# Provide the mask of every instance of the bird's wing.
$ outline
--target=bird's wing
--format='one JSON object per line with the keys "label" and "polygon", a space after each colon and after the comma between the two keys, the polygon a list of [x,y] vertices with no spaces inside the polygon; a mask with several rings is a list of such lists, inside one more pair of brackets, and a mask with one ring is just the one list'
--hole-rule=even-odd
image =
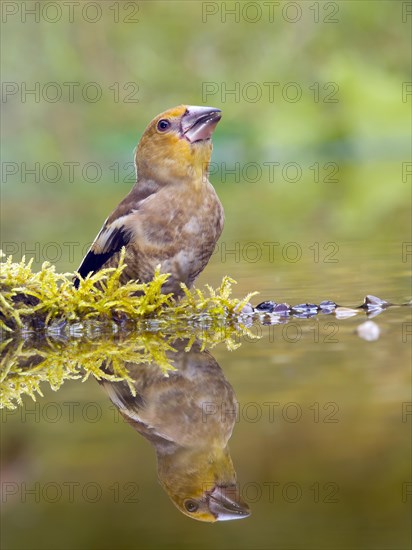
{"label": "bird's wing", "polygon": [[139,422],[143,422],[143,421],[140,415],[141,411],[145,404],[143,397],[138,393],[134,397],[131,392],[130,388],[126,382],[113,382],[102,379],[98,382],[104,388],[113,404],[120,410],[123,415],[132,421]]}
{"label": "bird's wing", "polygon": [[169,438],[165,435],[158,432],[156,426],[152,426],[146,423],[144,417],[144,410],[146,403],[143,397],[137,392],[136,396],[131,395],[129,385],[125,382],[113,382],[101,379],[99,383],[104,388],[113,404],[132,427],[152,443],[158,451],[162,450],[163,453],[170,453],[175,450],[176,444]]}
{"label": "bird's wing", "polygon": [[[116,253],[120,251],[122,247],[127,245],[130,241],[133,233],[133,220],[136,220],[135,215],[147,200],[155,194],[155,190],[147,185],[137,189],[134,188],[129,194],[118,206],[105,222],[103,226],[83,260],[77,272],[84,278],[91,272],[96,272]],[[79,278],[75,278],[74,285],[77,289],[80,283]]]}
{"label": "bird's wing", "polygon": [[[77,271],[84,278],[91,272],[97,272],[115,253],[120,251],[122,247],[129,243],[131,236],[131,229],[127,228],[127,221],[128,215],[119,218],[110,224],[107,220],[87,253]],[[80,280],[76,277],[74,284],[76,288],[79,286]]]}

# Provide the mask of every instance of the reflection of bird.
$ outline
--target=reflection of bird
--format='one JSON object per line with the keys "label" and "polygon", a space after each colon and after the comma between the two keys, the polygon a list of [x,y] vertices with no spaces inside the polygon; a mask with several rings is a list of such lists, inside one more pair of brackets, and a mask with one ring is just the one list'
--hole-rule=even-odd
{"label": "reflection of bird", "polygon": [[237,403],[233,390],[216,361],[207,351],[201,351],[198,343],[194,344],[189,352],[183,351],[187,341],[178,341],[173,344],[177,351],[168,353],[168,358],[177,369],[165,377],[157,365],[142,365],[126,364],[137,392],[137,397],[132,396],[127,383],[101,381],[112,402],[135,429],[151,442],[157,453],[159,480],[178,509],[192,518],[209,522],[242,518],[249,515],[249,508],[241,498],[236,485],[236,475],[227,445],[236,420]]}
{"label": "reflection of bird", "polygon": [[[223,208],[213,187],[208,180],[208,172],[212,149],[211,136],[221,117],[221,111],[215,108],[186,106],[182,105],[158,115],[147,127],[137,147],[135,158],[137,181],[133,188],[107,219],[77,271],[83,277],[104,267],[114,267],[118,265],[121,248],[125,246],[126,251],[125,262],[127,266],[121,277],[122,284],[133,278],[146,283],[152,279],[157,265],[161,263],[161,272],[172,274],[162,289],[164,293],[172,292],[176,295],[181,294],[180,282],[184,282],[189,288],[207,264],[223,228],[224,216]],[[77,288],[80,280],[76,278],[74,283]]]}

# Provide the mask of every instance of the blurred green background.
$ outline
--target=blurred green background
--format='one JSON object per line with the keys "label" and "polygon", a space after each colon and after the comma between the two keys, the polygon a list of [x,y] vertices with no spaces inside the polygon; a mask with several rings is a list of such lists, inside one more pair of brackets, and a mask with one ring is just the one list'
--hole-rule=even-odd
{"label": "blurred green background", "polygon": [[[217,250],[198,282],[217,285],[226,273],[239,281],[238,296],[259,289],[261,298],[294,303],[328,299],[355,306],[368,292],[399,303],[410,299],[411,217],[411,3],[399,1],[203,2],[171,1],[82,3],[71,11],[62,3],[39,3],[33,16],[27,13],[33,2],[2,2],[2,249],[17,258],[34,255],[36,267],[48,259],[61,271],[74,271],[107,216],[133,185],[132,152],[151,117],[178,103],[220,107],[224,115],[215,132],[211,179],[225,207],[226,225]],[[5,548],[312,548],[406,548],[410,539],[410,505],[402,501],[402,484],[410,480],[409,424],[400,421],[401,403],[410,400],[410,347],[402,331],[409,321],[409,314],[395,310],[380,322],[383,336],[378,343],[367,343],[354,336],[355,321],[340,327],[338,344],[327,345],[323,322],[320,341],[302,338],[296,346],[282,337],[282,327],[275,327],[275,338],[244,344],[234,355],[219,349],[216,356],[242,402],[297,401],[306,411],[312,403],[338,402],[343,412],[339,425],[315,424],[307,418],[300,424],[239,423],[233,437],[232,454],[241,482],[299,482],[307,496],[295,506],[283,500],[274,504],[264,497],[255,503],[250,520],[212,527],[196,524],[175,511],[156,483],[153,450],[126,426],[113,425],[111,413],[96,383],[67,383],[58,395],[48,392],[42,406],[49,402],[98,402],[104,409],[103,419],[95,424],[78,419],[77,423],[22,422],[19,413],[8,417],[3,432],[3,480],[21,483],[97,481],[106,494],[94,507],[82,499],[51,504],[7,498],[3,519]],[[341,488],[339,505],[319,505],[308,495],[314,482],[336,481]],[[138,483],[140,505],[114,503],[109,487],[116,481]]]}
{"label": "blurred green background", "polygon": [[[35,260],[51,259],[63,270],[73,270],[81,259],[85,247],[95,236],[106,216],[133,184],[133,150],[151,117],[176,104],[206,104],[221,108],[224,116],[215,133],[212,178],[226,210],[226,227],[222,239],[229,247],[239,241],[322,241],[366,240],[379,251],[380,241],[410,241],[410,166],[410,111],[410,21],[405,2],[367,1],[275,3],[155,2],[101,2],[99,10],[85,2],[69,11],[68,7],[39,9],[36,15],[26,14],[31,2],[12,3],[17,12],[3,6],[3,112],[2,240],[4,249],[17,257],[26,251],[35,250]],[[60,251],[48,243],[58,243]]]}

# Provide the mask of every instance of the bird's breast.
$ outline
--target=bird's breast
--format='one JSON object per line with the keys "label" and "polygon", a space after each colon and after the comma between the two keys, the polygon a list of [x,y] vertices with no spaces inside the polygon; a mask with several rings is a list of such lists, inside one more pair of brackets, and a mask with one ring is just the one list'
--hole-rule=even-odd
{"label": "bird's breast", "polygon": [[[159,193],[155,200],[148,199],[143,208],[136,213],[129,226],[133,234],[126,258],[127,270],[126,276],[139,279],[146,282],[152,279],[156,268],[160,263],[162,272],[172,274],[163,291],[180,294],[180,281],[190,287],[195,279],[204,268],[213,253],[217,241],[223,229],[224,217],[223,208],[212,186],[209,184],[200,194],[187,192],[175,192],[166,188],[163,193]],[[134,273],[130,272],[133,265]]]}

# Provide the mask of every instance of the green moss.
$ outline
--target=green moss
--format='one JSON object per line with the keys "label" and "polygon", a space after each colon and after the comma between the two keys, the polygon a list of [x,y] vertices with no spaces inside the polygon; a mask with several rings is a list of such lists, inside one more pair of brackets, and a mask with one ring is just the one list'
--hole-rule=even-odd
{"label": "green moss", "polygon": [[39,272],[32,272],[32,261],[14,263],[11,257],[1,264],[0,281],[0,317],[1,329],[6,338],[1,345],[0,386],[0,407],[13,408],[22,404],[22,396],[27,395],[34,399],[42,394],[41,386],[44,382],[57,391],[67,379],[86,379],[91,376],[97,379],[122,380],[129,381],[128,364],[155,363],[166,375],[173,367],[167,355],[175,340],[185,338],[189,350],[195,340],[210,348],[223,341],[231,351],[239,345],[239,338],[246,333],[253,337],[240,322],[238,312],[252,295],[240,300],[231,297],[233,280],[225,276],[218,290],[207,286],[205,292],[198,289],[190,291],[183,285],[184,297],[179,301],[161,293],[161,289],[168,276],[157,271],[153,280],[146,284],[131,282],[121,286],[119,279],[124,267],[124,250],[118,268],[106,269],[82,280],[78,289],[73,286],[73,274],[56,274],[54,266],[44,262]]}
{"label": "green moss", "polygon": [[146,319],[167,320],[168,326],[184,321],[192,321],[207,316],[211,323],[223,324],[251,298],[251,294],[240,300],[231,297],[232,279],[225,277],[217,291],[207,286],[205,292],[198,290],[190,291],[182,284],[185,296],[177,303],[170,294],[166,295],[162,294],[161,289],[169,275],[160,273],[158,268],[152,281],[148,283],[142,283],[131,281],[124,285],[120,285],[120,275],[125,267],[123,250],[118,268],[104,269],[82,280],[78,289],[73,286],[73,274],[60,274],[55,272],[55,267],[45,262],[38,273],[32,271],[32,260],[26,262],[24,257],[20,263],[14,263],[10,257],[0,265],[0,327],[6,331],[49,329],[81,323],[98,322],[103,324],[107,330],[107,323],[125,325]]}
{"label": "green moss", "polygon": [[35,400],[36,394],[43,395],[40,388],[41,382],[47,382],[53,390],[57,391],[65,380],[74,379],[86,380],[91,375],[97,379],[120,380],[129,380],[126,363],[140,364],[155,361],[166,372],[173,368],[167,360],[165,353],[171,346],[165,339],[159,339],[157,335],[152,335],[148,338],[139,333],[138,337],[126,339],[114,338],[107,335],[96,340],[84,339],[57,340],[45,339],[34,344],[24,339],[19,340],[11,339],[3,343],[0,382],[0,407],[15,408],[15,404],[22,404],[22,395],[29,395]]}
{"label": "green moss", "polygon": [[247,328],[237,323],[228,323],[224,329],[217,330],[210,324],[175,326],[173,331],[167,332],[161,329],[129,332],[110,333],[95,329],[94,335],[75,337],[48,336],[33,334],[5,340],[0,347],[1,356],[0,369],[0,408],[12,409],[22,404],[22,396],[27,395],[35,400],[37,394],[42,396],[41,385],[46,383],[56,392],[66,380],[75,379],[87,380],[91,375],[98,380],[103,379],[114,381],[124,380],[128,381],[132,394],[134,390],[128,372],[129,365],[154,364],[161,368],[166,377],[174,368],[167,354],[169,350],[174,349],[173,344],[177,339],[186,339],[188,351],[196,340],[203,346],[211,347],[224,341],[228,349],[234,349],[239,346],[240,337],[247,334],[249,339],[254,337]]}

